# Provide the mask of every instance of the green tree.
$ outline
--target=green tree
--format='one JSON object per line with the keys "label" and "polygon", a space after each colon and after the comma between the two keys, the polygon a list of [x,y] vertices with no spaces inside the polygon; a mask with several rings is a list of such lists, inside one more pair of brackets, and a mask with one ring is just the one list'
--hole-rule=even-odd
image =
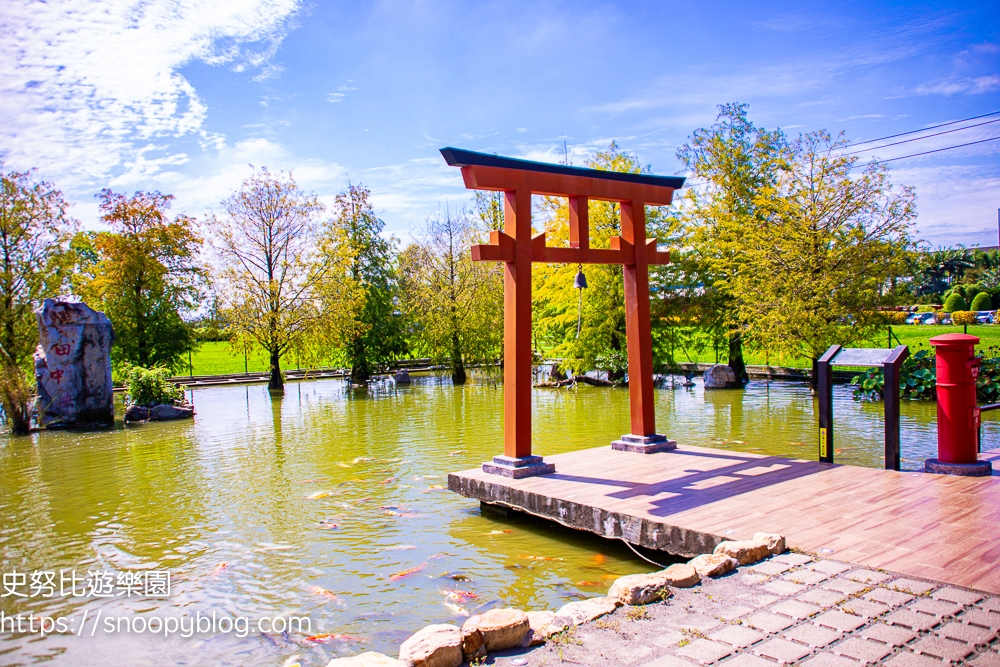
{"label": "green tree", "polygon": [[348,189],[337,196],[334,205],[334,215],[326,231],[326,254],[332,261],[333,282],[339,286],[339,293],[329,296],[329,301],[338,311],[337,324],[328,328],[328,338],[350,368],[352,383],[363,384],[389,362],[405,353],[404,325],[399,300],[399,287],[394,250],[395,239],[383,238],[384,223],[375,213],[369,201],[370,191],[361,185],[349,185]]}
{"label": "green tree", "polygon": [[216,233],[221,270],[218,277],[223,289],[218,290],[223,302],[222,317],[228,322],[230,342],[237,350],[249,351],[258,345],[268,353],[270,365],[268,389],[275,391],[284,390],[280,363],[282,356],[293,350],[306,360],[315,352],[317,340],[331,311],[324,306],[326,293],[337,286],[327,285],[333,258],[324,251],[319,217],[324,208],[314,195],[303,193],[291,175],[271,174],[266,167],[244,180],[240,189],[221,203],[227,216],[211,221]]}
{"label": "green tree", "polygon": [[181,313],[197,308],[205,275],[197,259],[203,242],[194,229],[194,219],[179,214],[170,222],[165,213],[174,197],[156,192],[137,192],[131,197],[105,189],[99,195],[103,221],[113,231],[75,237],[74,245],[80,252],[84,279],[76,279],[76,288],[83,297],[92,303],[98,303],[113,324],[116,335],[111,357],[117,362],[123,361],[144,367],[160,366],[176,368],[194,343],[189,327],[182,320]]}
{"label": "green tree", "polygon": [[5,171],[0,162],[0,293],[0,364],[15,374],[28,364],[38,342],[37,325],[34,313],[45,298],[57,296],[66,285],[72,270],[72,255],[68,246],[76,222],[66,214],[67,206],[61,192],[50,183],[36,180],[34,172]]}
{"label": "green tree", "polygon": [[773,207],[768,200],[776,195],[780,176],[787,163],[787,150],[785,138],[781,131],[768,131],[754,125],[747,117],[748,104],[733,103],[720,106],[716,123],[712,127],[695,130],[688,142],[677,151],[677,155],[689,171],[688,187],[681,191],[679,199],[690,234],[689,242],[712,276],[720,320],[728,329],[728,361],[738,379],[745,382],[748,378],[743,357],[745,323],[737,306],[742,296],[733,283],[733,277],[748,269],[747,260],[742,248],[742,236],[746,231],[765,228]]}
{"label": "green tree", "polygon": [[472,262],[470,248],[473,243],[485,242],[469,214],[464,210],[456,214],[447,209],[429,220],[419,239],[406,248],[400,256],[400,271],[404,309],[411,327],[410,347],[418,353],[448,363],[454,385],[465,384],[467,377],[466,368],[469,364],[497,362],[502,349],[503,323],[503,302],[502,267],[494,262]]}
{"label": "green tree", "polygon": [[855,173],[858,157],[844,154],[845,142],[821,130],[801,136],[789,145],[787,167],[781,170],[781,180],[763,192],[762,217],[739,228],[731,250],[740,252],[741,258],[726,279],[731,293],[738,296],[735,309],[747,332],[766,349],[806,356],[815,362],[832,343],[848,345],[871,340],[885,324],[877,309],[892,302],[889,283],[907,273],[912,242],[909,236],[916,213],[912,188],[893,188],[886,166],[872,162]]}

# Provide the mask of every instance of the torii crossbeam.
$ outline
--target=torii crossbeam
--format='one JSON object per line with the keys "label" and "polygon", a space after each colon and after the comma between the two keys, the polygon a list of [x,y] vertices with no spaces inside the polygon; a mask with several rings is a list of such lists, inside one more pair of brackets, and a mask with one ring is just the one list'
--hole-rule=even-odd
{"label": "torii crossbeam", "polygon": [[[531,454],[532,315],[531,262],[585,264],[622,264],[624,272],[631,432],[612,444],[615,449],[651,453],[675,448],[675,442],[655,432],[648,266],[669,263],[669,253],[657,250],[655,239],[646,239],[645,206],[670,205],[674,190],[683,186],[684,178],[602,171],[508,158],[448,147],[440,150],[448,165],[460,167],[467,189],[502,191],[505,195],[504,231],[491,231],[489,244],[472,246],[473,260],[504,262],[504,454],[483,465],[484,471],[516,478],[554,472],[554,466]],[[570,248],[547,247],[545,233],[531,235],[531,194],[569,198]],[[612,237],[609,249],[590,248],[588,202],[593,199],[620,203],[622,236]]]}

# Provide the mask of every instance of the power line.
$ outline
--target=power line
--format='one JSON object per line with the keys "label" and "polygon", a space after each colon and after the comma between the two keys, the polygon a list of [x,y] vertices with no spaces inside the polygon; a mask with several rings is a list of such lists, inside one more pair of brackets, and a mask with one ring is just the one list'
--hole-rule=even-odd
{"label": "power line", "polygon": [[994,123],[1000,122],[1000,119],[995,119],[988,121],[963,127],[943,131],[919,137],[908,139],[879,146],[843,153],[840,155],[849,155],[871,151],[925,139],[946,134],[973,128]]}
{"label": "power line", "polygon": [[861,142],[852,143],[848,146],[858,146],[907,135],[922,132],[947,126],[996,115],[1000,115],[1000,110],[968,118],[939,124],[915,130],[887,136]]}
{"label": "power line", "polygon": [[1000,140],[1000,136],[980,140],[961,144],[932,150],[922,152],[883,160],[874,160],[868,163],[855,165],[853,168],[858,168],[872,164],[878,164],[900,160],[939,152],[993,141]]}

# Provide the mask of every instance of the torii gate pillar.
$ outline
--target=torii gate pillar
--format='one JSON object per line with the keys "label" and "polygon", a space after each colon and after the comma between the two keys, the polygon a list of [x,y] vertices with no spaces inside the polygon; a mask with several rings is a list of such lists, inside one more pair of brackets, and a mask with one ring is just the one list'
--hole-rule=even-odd
{"label": "torii gate pillar", "polygon": [[[669,253],[657,251],[655,239],[646,240],[645,205],[670,205],[673,191],[683,185],[684,178],[612,172],[527,161],[450,148],[440,149],[448,165],[460,167],[467,188],[505,192],[504,232],[491,231],[489,244],[472,246],[473,260],[504,261],[504,454],[483,465],[484,471],[515,478],[554,473],[554,467],[531,453],[532,330],[531,315],[531,262],[623,264],[624,277],[631,425],[631,432],[611,444],[615,450],[649,453],[672,450],[677,443],[655,432],[648,266],[669,263]],[[531,194],[539,194],[569,198],[570,248],[546,247],[545,234],[531,235]],[[596,249],[589,246],[589,199],[620,202],[622,236],[611,238],[610,249]]]}

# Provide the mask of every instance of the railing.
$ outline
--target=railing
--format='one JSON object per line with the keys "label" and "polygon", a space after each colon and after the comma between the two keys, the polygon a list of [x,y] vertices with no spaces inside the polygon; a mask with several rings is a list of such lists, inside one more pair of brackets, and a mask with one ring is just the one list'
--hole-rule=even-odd
{"label": "railing", "polygon": [[[994,403],[992,404],[986,404],[979,407],[980,415],[982,412],[1000,409],[1000,403]],[[981,453],[982,451],[982,425],[980,419],[977,435],[977,451]]]}

